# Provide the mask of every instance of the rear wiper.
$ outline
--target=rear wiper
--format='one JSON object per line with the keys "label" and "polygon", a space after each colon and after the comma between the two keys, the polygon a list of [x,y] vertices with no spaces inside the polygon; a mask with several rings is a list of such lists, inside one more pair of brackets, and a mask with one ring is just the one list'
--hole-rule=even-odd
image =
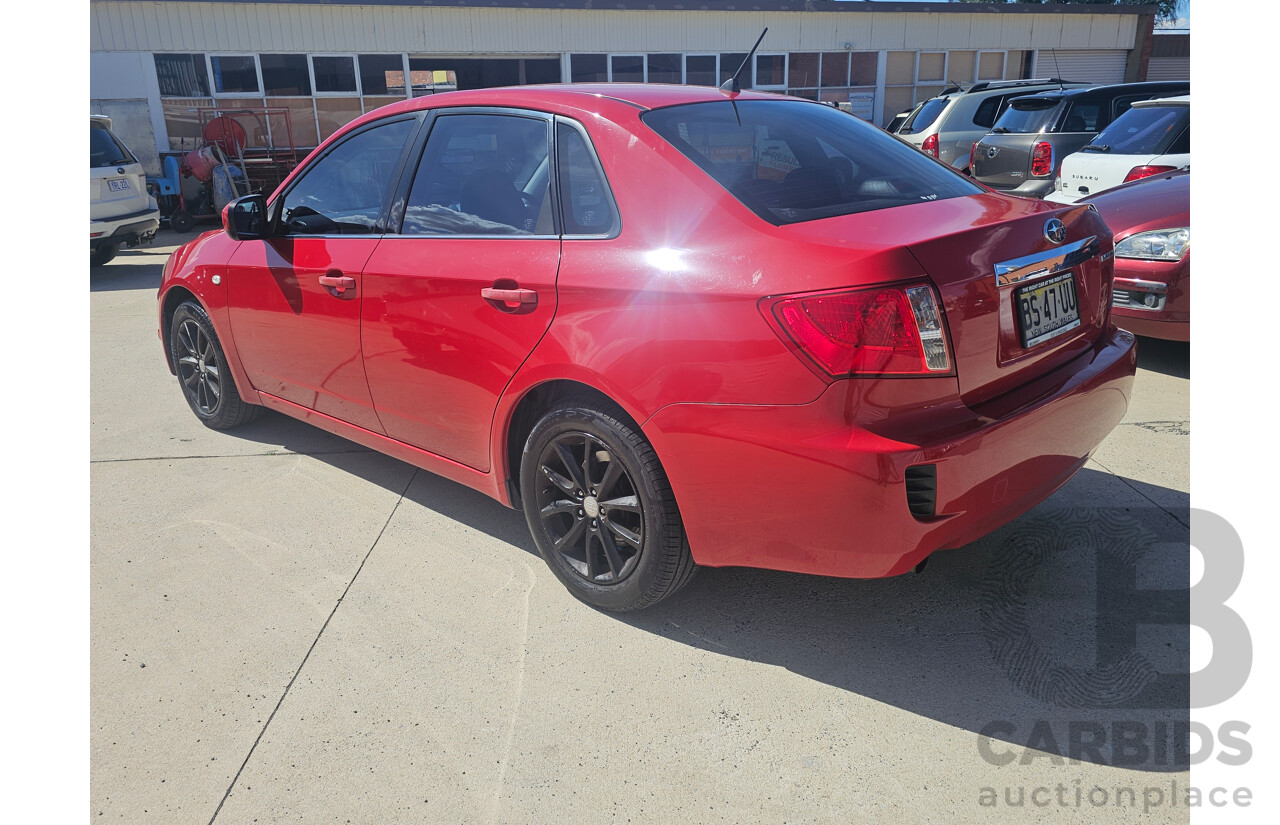
{"label": "rear wiper", "polygon": [[1010,132],[1009,128],[1003,127],[995,127],[990,131],[994,134],[1005,134]]}
{"label": "rear wiper", "polygon": [[1081,151],[1093,151],[1106,153],[1110,152],[1112,147],[1110,145],[1102,144],[1088,144],[1081,149]]}

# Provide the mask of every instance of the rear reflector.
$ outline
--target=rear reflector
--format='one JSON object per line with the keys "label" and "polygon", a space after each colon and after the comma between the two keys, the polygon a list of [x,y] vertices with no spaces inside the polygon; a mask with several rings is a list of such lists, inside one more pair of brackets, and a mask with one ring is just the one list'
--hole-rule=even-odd
{"label": "rear reflector", "polygon": [[1176,167],[1161,165],[1145,165],[1135,167],[1131,169],[1124,179],[1124,183],[1126,183],[1166,172],[1175,171]]}
{"label": "rear reflector", "polygon": [[903,287],[884,287],[783,297],[773,300],[769,312],[786,338],[827,374],[834,377],[858,375],[936,375],[950,371],[951,362],[937,297],[932,285],[919,284]]}
{"label": "rear reflector", "polygon": [[104,233],[102,232],[91,232],[90,235],[91,238],[101,237]]}

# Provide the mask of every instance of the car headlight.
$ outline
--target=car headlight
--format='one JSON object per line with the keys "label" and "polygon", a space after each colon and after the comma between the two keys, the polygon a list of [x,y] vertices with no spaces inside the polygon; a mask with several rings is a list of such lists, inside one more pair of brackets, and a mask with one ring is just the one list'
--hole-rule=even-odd
{"label": "car headlight", "polygon": [[1116,244],[1115,253],[1116,257],[1149,260],[1180,260],[1189,248],[1190,240],[1190,227],[1183,227],[1137,233],[1128,237]]}

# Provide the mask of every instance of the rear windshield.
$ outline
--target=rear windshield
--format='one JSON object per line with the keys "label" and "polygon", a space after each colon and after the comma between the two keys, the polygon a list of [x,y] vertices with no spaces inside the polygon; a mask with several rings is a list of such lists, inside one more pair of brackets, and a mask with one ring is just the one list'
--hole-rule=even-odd
{"label": "rear windshield", "polygon": [[1101,132],[1090,144],[1097,147],[1108,147],[1105,151],[1114,154],[1161,154],[1166,152],[1189,122],[1189,107],[1140,107],[1129,109]]}
{"label": "rear windshield", "polygon": [[744,101],[735,103],[725,100],[655,109],[641,116],[646,124],[706,172],[727,191],[767,222],[787,224],[980,193],[979,188],[911,147],[858,118],[831,107],[791,101]]}
{"label": "rear windshield", "polygon": [[933,98],[922,104],[913,117],[909,117],[899,130],[897,134],[906,134],[917,133],[930,127],[947,107],[949,102],[948,98]]}
{"label": "rear windshield", "polygon": [[111,133],[101,122],[91,120],[90,147],[90,168],[94,168],[132,164],[136,162],[131,154]]}
{"label": "rear windshield", "polygon": [[1038,133],[1048,127],[1053,121],[1058,108],[1059,101],[1039,98],[1014,99],[1010,105],[996,121],[992,131],[999,133]]}

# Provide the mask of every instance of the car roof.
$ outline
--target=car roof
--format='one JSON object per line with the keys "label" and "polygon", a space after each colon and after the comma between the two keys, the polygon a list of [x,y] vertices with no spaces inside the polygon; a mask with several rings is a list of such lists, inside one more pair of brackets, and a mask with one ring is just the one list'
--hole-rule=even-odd
{"label": "car roof", "polygon": [[1163,90],[1174,91],[1180,86],[1190,86],[1188,81],[1150,81],[1144,82],[1113,84],[1102,84],[1079,88],[1049,91],[1023,97],[1018,101],[1043,100],[1052,100],[1059,101],[1091,94],[1102,93],[1116,95],[1127,93],[1158,92]]}
{"label": "car roof", "polygon": [[101,123],[109,129],[112,122],[109,116],[98,114],[91,114],[90,116],[91,120]]}
{"label": "car roof", "polygon": [[718,87],[662,84],[609,83],[539,84],[449,92],[421,97],[405,102],[404,108],[410,110],[447,105],[530,105],[537,103],[556,103],[581,106],[603,99],[616,101],[643,109],[650,109],[701,102],[722,101],[731,98],[738,101],[757,100],[800,99],[777,94],[759,92],[747,89],[735,94],[722,91]]}

